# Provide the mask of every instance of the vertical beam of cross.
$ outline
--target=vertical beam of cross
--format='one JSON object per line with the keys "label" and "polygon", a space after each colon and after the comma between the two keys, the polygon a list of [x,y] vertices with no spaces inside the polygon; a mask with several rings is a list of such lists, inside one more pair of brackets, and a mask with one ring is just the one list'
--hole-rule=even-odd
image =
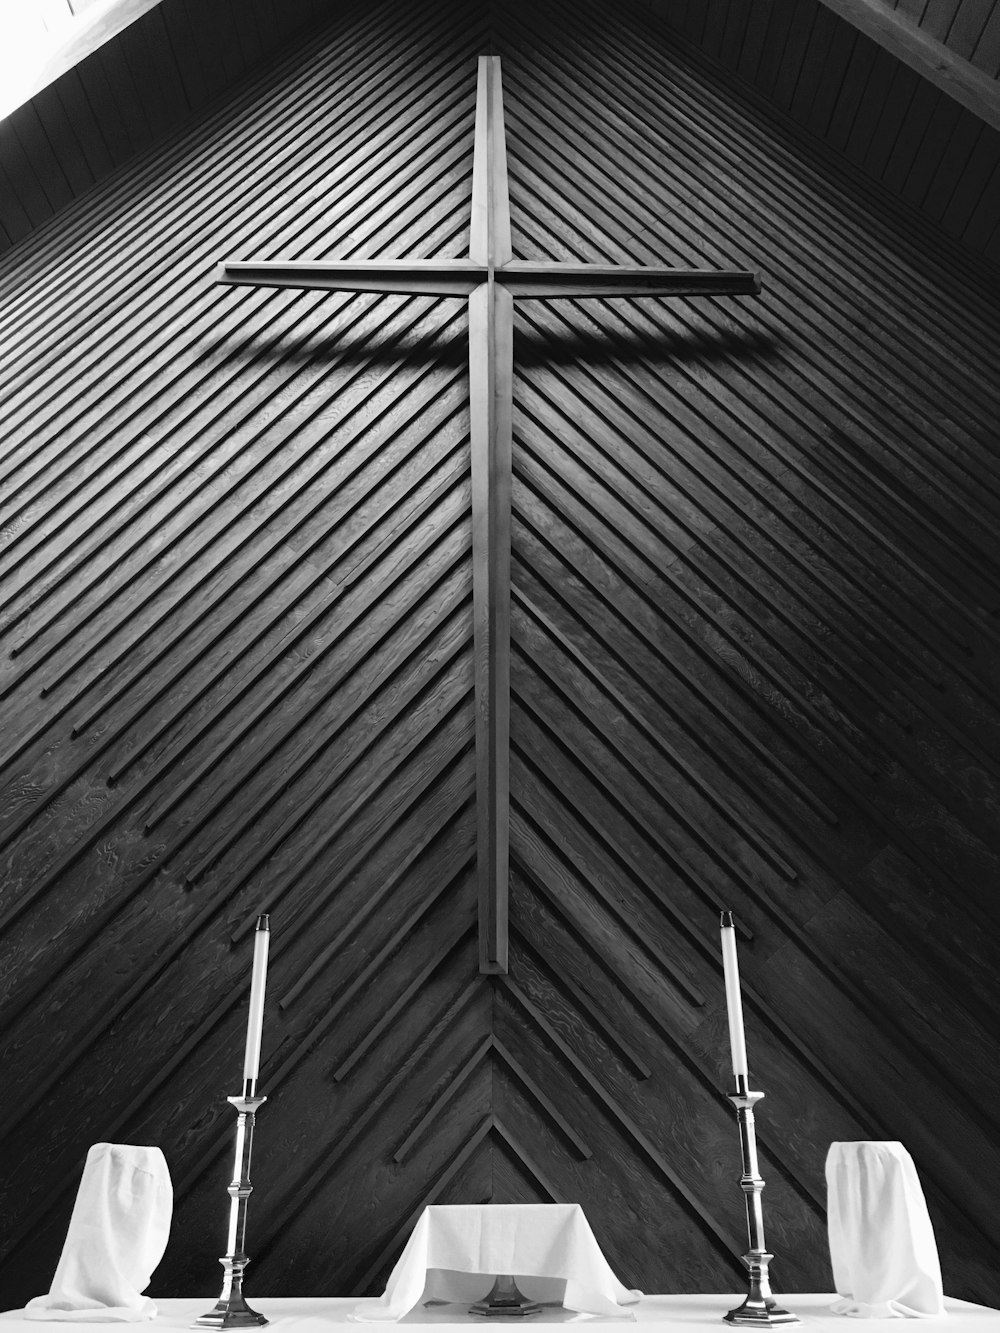
{"label": "vertical beam of cross", "polygon": [[513,297],[659,296],[664,297],[759,293],[759,276],[747,270],[691,270],[666,267],[514,260],[512,251],[500,67],[498,57],[479,57],[470,250],[466,260],[259,261],[222,263],[216,279],[228,284],[469,297],[469,341],[477,803],[477,859],[480,971],[507,972],[508,956],[510,640],[513,342]]}
{"label": "vertical beam of cross", "polygon": [[513,298],[495,279],[495,269],[512,258],[501,86],[498,60],[483,58],[479,63],[469,258],[487,269],[487,281],[474,289],[469,298],[469,335],[474,637],[477,780],[477,846],[479,921],[479,967],[484,973],[506,972],[509,865],[509,683],[513,337]]}

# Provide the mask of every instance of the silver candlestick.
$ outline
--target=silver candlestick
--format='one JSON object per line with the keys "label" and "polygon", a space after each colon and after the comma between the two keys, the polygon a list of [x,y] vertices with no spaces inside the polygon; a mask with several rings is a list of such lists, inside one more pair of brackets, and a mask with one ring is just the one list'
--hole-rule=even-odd
{"label": "silver candlestick", "polygon": [[231,1199],[227,1254],[219,1260],[225,1272],[222,1291],[214,1308],[195,1320],[192,1327],[219,1329],[249,1328],[268,1324],[270,1320],[248,1307],[242,1293],[243,1274],[249,1259],[245,1252],[245,1241],[247,1206],[252,1187],[249,1176],[256,1111],[267,1098],[255,1096],[256,1079],[245,1079],[243,1096],[226,1098],[238,1113],[235,1156],[234,1177],[227,1189]]}
{"label": "silver candlestick", "polygon": [[797,1324],[801,1322],[794,1314],[780,1307],[774,1299],[769,1284],[768,1265],[773,1256],[765,1248],[761,1193],[765,1184],[759,1172],[753,1107],[765,1095],[761,1092],[749,1091],[747,1075],[739,1074],[737,1078],[737,1092],[727,1097],[736,1110],[740,1131],[743,1171],[740,1183],[745,1196],[749,1244],[748,1253],[742,1257],[750,1275],[750,1290],[742,1305],[731,1310],[723,1318],[731,1324],[766,1326]]}

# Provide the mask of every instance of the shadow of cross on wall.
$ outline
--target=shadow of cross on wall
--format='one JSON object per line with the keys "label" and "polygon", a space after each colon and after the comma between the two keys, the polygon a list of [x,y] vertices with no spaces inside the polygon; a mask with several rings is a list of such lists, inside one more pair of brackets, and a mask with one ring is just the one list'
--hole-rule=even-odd
{"label": "shadow of cross on wall", "polygon": [[513,300],[517,297],[667,297],[759,293],[760,281],[754,271],[516,260],[512,253],[500,58],[481,56],[478,63],[470,246],[468,259],[225,262],[219,265],[216,279],[223,283],[320,290],[468,297],[469,343],[477,810],[477,862],[480,972],[506,974],[508,953],[510,585],[513,344]]}

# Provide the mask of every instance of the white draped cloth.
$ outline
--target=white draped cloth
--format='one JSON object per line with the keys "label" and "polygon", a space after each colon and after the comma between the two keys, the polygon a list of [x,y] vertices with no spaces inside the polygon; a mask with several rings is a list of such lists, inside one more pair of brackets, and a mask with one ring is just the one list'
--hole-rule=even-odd
{"label": "white draped cloth", "polygon": [[49,1293],[29,1301],[24,1317],[39,1320],[139,1322],[156,1318],[156,1304],[142,1295],[166,1248],[172,1212],[172,1188],[166,1162],[160,1148],[100,1143],[89,1149],[63,1249]]}
{"label": "white draped cloth", "polygon": [[842,1298],[832,1308],[839,1313],[860,1318],[929,1317],[944,1315],[942,1279],[934,1233],[914,1162],[900,1142],[863,1141],[832,1144],[827,1157],[828,1229],[835,1288]]}
{"label": "white draped cloth", "polygon": [[521,1292],[531,1300],[561,1304],[571,1310],[608,1317],[635,1318],[632,1312],[621,1307],[637,1302],[642,1293],[627,1289],[616,1277],[598,1245],[580,1204],[552,1205],[474,1205],[428,1206],[420,1217],[379,1301],[357,1306],[353,1318],[363,1321],[396,1321],[421,1301],[472,1302],[488,1295],[498,1275],[513,1275]]}

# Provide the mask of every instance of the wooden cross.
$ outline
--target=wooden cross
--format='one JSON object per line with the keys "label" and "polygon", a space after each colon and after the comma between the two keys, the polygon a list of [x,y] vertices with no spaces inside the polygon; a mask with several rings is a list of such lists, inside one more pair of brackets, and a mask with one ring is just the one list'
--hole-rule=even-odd
{"label": "wooden cross", "polygon": [[224,283],[344,291],[468,297],[471,441],[474,648],[477,776],[477,856],[479,895],[479,964],[481,972],[507,972],[508,825],[509,819],[509,655],[513,340],[513,298],[679,296],[758,293],[761,285],[755,272],[516,260],[512,250],[500,68],[498,57],[479,57],[470,243],[468,259],[289,262],[228,262],[218,265],[217,280]]}

